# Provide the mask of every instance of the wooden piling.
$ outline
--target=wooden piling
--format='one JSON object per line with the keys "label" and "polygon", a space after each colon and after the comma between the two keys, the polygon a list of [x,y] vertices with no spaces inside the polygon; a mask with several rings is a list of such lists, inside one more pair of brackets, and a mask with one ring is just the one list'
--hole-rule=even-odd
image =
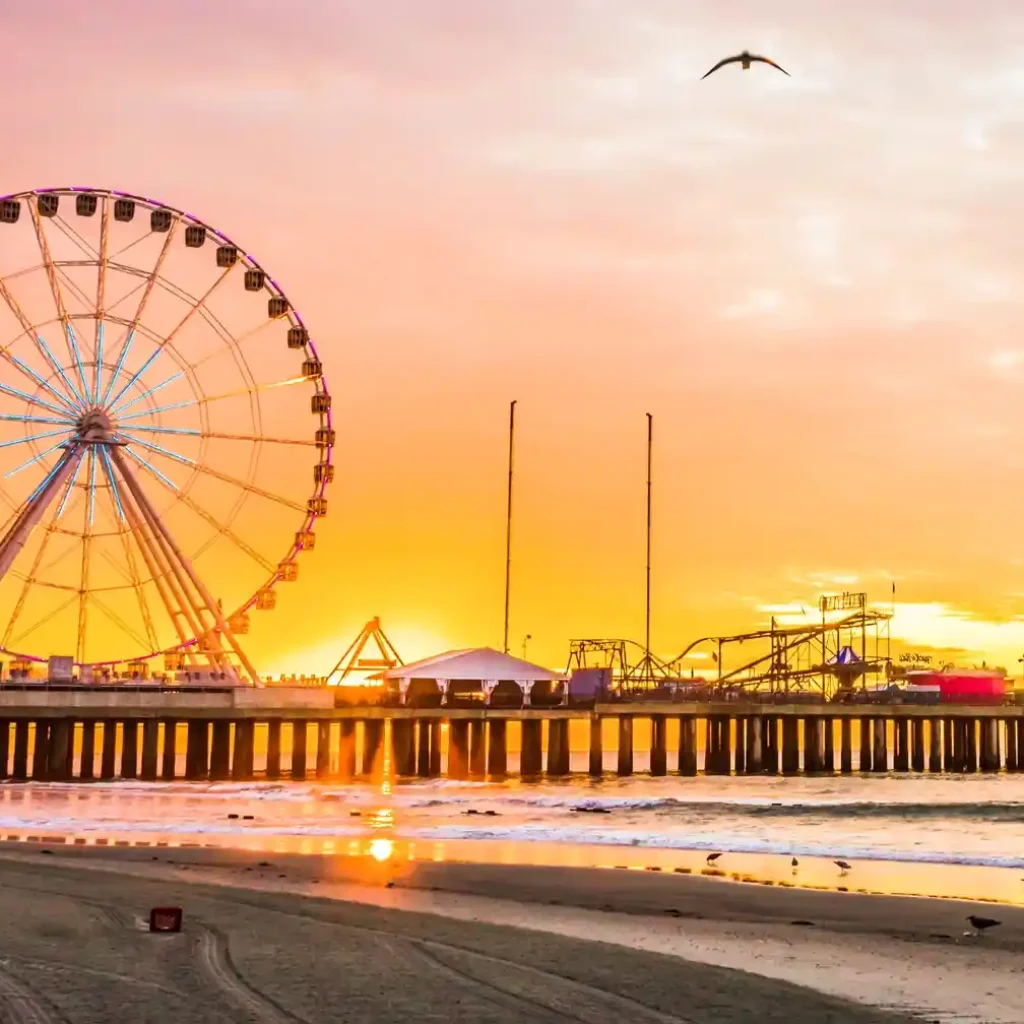
{"label": "wooden piling", "polygon": [[504,779],[507,775],[507,723],[505,719],[489,719],[488,727],[489,731],[487,749],[487,775],[493,779]]}
{"label": "wooden piling", "polygon": [[633,717],[628,715],[620,715],[619,720],[617,771],[618,776],[629,776],[633,774]]}
{"label": "wooden piling", "polygon": [[678,770],[680,775],[690,777],[696,776],[698,771],[697,732],[697,718],[692,715],[679,716],[679,731]]}
{"label": "wooden piling", "polygon": [[651,717],[650,775],[655,776],[665,776],[667,772],[667,718],[663,715],[656,715]]}

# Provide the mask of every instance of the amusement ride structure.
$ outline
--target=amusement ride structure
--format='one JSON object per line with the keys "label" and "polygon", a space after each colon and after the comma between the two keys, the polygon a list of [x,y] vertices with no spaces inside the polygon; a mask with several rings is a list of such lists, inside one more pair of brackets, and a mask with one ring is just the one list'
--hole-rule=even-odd
{"label": "amusement ride structure", "polygon": [[8,514],[0,532],[0,646],[14,675],[58,652],[71,656],[80,680],[150,674],[153,658],[171,678],[213,678],[259,685],[259,676],[238,639],[249,631],[250,613],[274,609],[277,585],[297,579],[300,553],[313,549],[315,521],[327,513],[325,490],[333,478],[331,404],[319,356],[303,320],[270,274],[237,243],[191,214],[147,198],[109,190],[65,187],[25,192],[0,199],[0,496]]}
{"label": "amusement ride structure", "polygon": [[[583,639],[571,641],[568,671],[591,668],[608,669],[613,688],[624,694],[667,688],[703,695],[704,691],[716,691],[720,694],[819,694],[826,696],[887,676],[891,661],[889,628],[892,610],[869,607],[864,592],[822,596],[817,607],[821,619],[779,627],[773,617],[769,628],[728,636],[709,636],[693,641],[676,657],[666,662],[651,654],[643,645],[625,639]],[[694,662],[698,657],[713,670],[697,678]]]}

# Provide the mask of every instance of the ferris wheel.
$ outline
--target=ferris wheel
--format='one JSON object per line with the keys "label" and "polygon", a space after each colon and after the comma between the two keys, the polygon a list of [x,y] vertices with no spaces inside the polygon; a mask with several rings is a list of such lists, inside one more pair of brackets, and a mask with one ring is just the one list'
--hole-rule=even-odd
{"label": "ferris wheel", "polygon": [[316,348],[302,319],[274,280],[240,245],[193,215],[146,198],[110,190],[60,187],[0,198],[0,517],[0,650],[21,667],[54,654],[72,655],[84,677],[163,655],[165,672],[200,666],[221,675],[260,682],[237,637],[249,631],[251,617],[274,609],[279,585],[297,579],[300,553],[314,548],[314,523],[327,512],[325,489],[333,479],[331,401]]}

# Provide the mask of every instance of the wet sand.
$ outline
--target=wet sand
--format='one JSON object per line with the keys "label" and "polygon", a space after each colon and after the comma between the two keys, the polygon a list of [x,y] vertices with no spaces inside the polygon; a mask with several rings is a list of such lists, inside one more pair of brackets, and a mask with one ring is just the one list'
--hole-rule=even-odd
{"label": "wet sand", "polygon": [[[116,1021],[130,1003],[133,1021],[275,1021],[649,1021],[727,1024],[749,1021],[893,1023],[912,1019],[1007,1022],[1024,1019],[1021,953],[1024,948],[1024,909],[742,885],[712,879],[654,873],[381,861],[191,849],[46,847],[0,846],[0,1021]],[[186,932],[180,936],[149,936],[139,926],[150,905],[177,903],[186,909]],[[980,939],[963,937],[967,912],[999,917],[1004,925]]]}

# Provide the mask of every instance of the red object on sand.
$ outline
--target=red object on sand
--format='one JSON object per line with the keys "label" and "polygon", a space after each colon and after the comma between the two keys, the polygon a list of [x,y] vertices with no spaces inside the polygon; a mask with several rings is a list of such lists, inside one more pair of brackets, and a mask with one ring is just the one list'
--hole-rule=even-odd
{"label": "red object on sand", "polygon": [[176,933],[182,931],[183,912],[181,907],[157,907],[151,909],[149,919],[149,932]]}

